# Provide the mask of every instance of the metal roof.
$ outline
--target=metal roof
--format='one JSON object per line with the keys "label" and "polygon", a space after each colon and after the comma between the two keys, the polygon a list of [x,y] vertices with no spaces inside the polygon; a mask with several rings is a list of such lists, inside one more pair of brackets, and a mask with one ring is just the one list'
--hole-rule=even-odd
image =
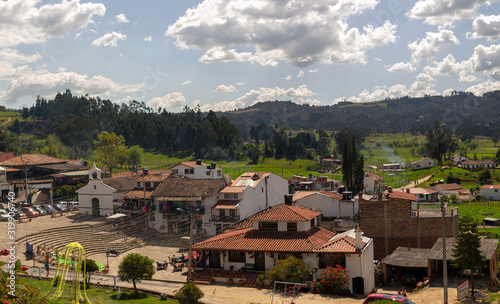
{"label": "metal roof", "polygon": [[[498,245],[498,239],[481,238],[481,244],[480,249],[482,257],[483,255],[489,261],[494,255],[497,249]],[[428,258],[432,260],[443,260],[443,245],[442,238],[439,238],[431,249],[431,251]],[[449,260],[453,258],[453,253],[452,251],[456,241],[456,238],[446,238],[446,258]]]}
{"label": "metal roof", "polygon": [[416,248],[402,247],[398,247],[393,253],[385,257],[381,262],[388,265],[403,267],[427,268],[428,264],[428,257],[431,249],[427,248]]}

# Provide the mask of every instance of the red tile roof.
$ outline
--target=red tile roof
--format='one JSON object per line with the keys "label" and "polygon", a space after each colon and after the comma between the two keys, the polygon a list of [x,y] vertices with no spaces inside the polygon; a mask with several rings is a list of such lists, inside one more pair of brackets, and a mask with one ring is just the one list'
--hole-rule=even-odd
{"label": "red tile roof", "polygon": [[39,154],[22,154],[7,160],[0,163],[0,166],[24,166],[25,164],[30,165],[56,164],[59,163],[65,163],[68,161],[45,155]]}
{"label": "red tile roof", "polygon": [[219,209],[235,209],[240,200],[218,200],[213,206],[212,208]]}
{"label": "red tile roof", "polygon": [[298,222],[309,221],[322,214],[321,212],[312,210],[308,208],[297,205],[285,205],[274,209],[270,209],[255,216],[252,220],[261,221],[294,221]]}
{"label": "red tile roof", "polygon": [[482,189],[500,189],[500,185],[485,185],[480,188]]}
{"label": "red tile roof", "polygon": [[456,183],[451,183],[449,184],[440,184],[435,186],[435,188],[438,188],[444,191],[453,190],[460,190],[465,189],[462,186]]}
{"label": "red tile roof", "polygon": [[175,168],[177,166],[182,165],[192,168],[199,166],[205,166],[205,167],[209,165],[202,163],[200,164],[202,165],[197,164],[196,160],[191,162],[180,162],[180,163],[173,166],[172,168]]}
{"label": "red tile roof", "polygon": [[216,196],[218,192],[226,186],[226,183],[224,179],[166,179],[155,189],[152,195],[154,197],[193,197],[197,196],[202,197],[212,197]]}
{"label": "red tile roof", "polygon": [[141,173],[141,176],[136,178],[135,182],[144,182],[142,181],[149,182],[161,182],[168,178],[169,176],[169,174],[149,174],[143,177]]}
{"label": "red tile roof", "polygon": [[[328,253],[335,253],[339,252],[348,253],[356,253],[355,239],[351,237],[346,235],[330,241],[317,250],[317,252]],[[362,242],[362,243],[363,248],[366,244],[366,242]]]}
{"label": "red tile roof", "polygon": [[0,162],[3,162],[10,159],[15,157],[13,152],[0,152]]}
{"label": "red tile roof", "polygon": [[102,179],[102,182],[116,190],[118,192],[123,192],[132,190],[136,185],[135,181],[134,180],[138,177],[135,175],[128,175],[130,176],[125,176],[106,178]]}
{"label": "red tile roof", "polygon": [[403,192],[399,191],[391,193],[388,193],[388,197],[391,198],[404,199],[409,200],[416,201],[416,197],[414,194],[410,193]]}
{"label": "red tile roof", "polygon": [[[125,193],[123,196],[124,199],[144,199],[144,191],[142,190],[138,190],[134,189]],[[153,191],[146,191],[146,199],[150,199]]]}

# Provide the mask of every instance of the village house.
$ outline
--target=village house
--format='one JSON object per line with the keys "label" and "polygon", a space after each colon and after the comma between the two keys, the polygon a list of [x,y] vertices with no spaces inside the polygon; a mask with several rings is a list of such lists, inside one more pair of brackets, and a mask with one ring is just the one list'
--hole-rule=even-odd
{"label": "village house", "polygon": [[297,191],[305,190],[312,191],[320,191],[322,190],[331,191],[338,188],[341,182],[330,179],[326,176],[316,176],[309,173],[309,178],[301,175],[295,175],[288,180],[289,186],[290,188],[290,192]]}
{"label": "village house", "polygon": [[438,195],[438,191],[425,187],[413,187],[415,188],[410,188],[402,189],[402,190],[415,195],[417,203],[418,202],[438,202],[439,200]]}
{"label": "village house", "polygon": [[465,161],[469,160],[468,158],[460,155],[461,154],[457,154],[453,156],[453,164],[456,166],[460,165],[463,161]]}
{"label": "village house", "polygon": [[437,191],[441,195],[471,195],[470,190],[464,188],[460,185],[456,183],[451,183],[449,184],[439,184],[433,187],[433,189]]}
{"label": "village house", "polygon": [[281,205],[268,208],[239,223],[225,233],[193,245],[193,250],[202,251],[208,257],[205,261],[207,267],[214,269],[250,269],[263,272],[268,269],[272,269],[278,259],[284,259],[290,255],[300,258],[312,267],[316,267],[320,270],[307,280],[312,281],[321,275],[321,270],[339,265],[345,267],[349,274],[349,291],[358,294],[368,294],[374,289],[373,245],[372,240],[364,236],[361,230],[355,229],[339,234],[318,225],[321,217],[321,213],[298,205]]}
{"label": "village house", "polygon": [[496,201],[500,200],[500,185],[485,185],[481,187],[481,195],[486,197],[487,199]]}
{"label": "village house", "polygon": [[[441,203],[437,203],[417,202],[417,198],[414,194],[403,192],[388,193],[386,197],[379,195],[369,200],[359,198],[359,207],[360,213],[359,228],[364,232],[367,237],[373,238],[374,242],[374,254],[376,259],[381,259],[393,252],[397,247],[404,246],[418,248],[432,248],[438,237],[442,236],[441,222],[442,220]],[[447,207],[445,214],[446,236],[456,236],[458,229],[458,207]]]}
{"label": "village house", "polygon": [[339,194],[326,191],[298,191],[291,197],[294,204],[302,206],[321,212],[323,219],[350,218],[357,214],[359,209],[358,199],[344,199],[342,194]]}
{"label": "village house", "polygon": [[182,162],[172,167],[171,166],[172,174],[176,175],[180,175],[188,178],[195,179],[207,179],[211,178],[218,179],[223,178],[222,168],[216,168],[216,164],[217,163],[213,162],[209,165],[201,163],[203,162],[199,159],[192,162]]}
{"label": "village house", "polygon": [[239,176],[231,185],[226,187],[220,191],[217,202],[210,208],[210,226],[207,230],[208,235],[214,235],[231,224],[268,207],[283,203],[283,198],[288,192],[288,181],[285,179],[273,173],[267,172],[248,172]]}
{"label": "village house", "polygon": [[413,170],[417,170],[431,168],[435,166],[435,162],[433,159],[426,157],[425,157],[421,159],[413,162],[410,165],[410,166]]}
{"label": "village house", "polygon": [[494,160],[489,159],[485,159],[481,160],[470,160],[462,161],[460,165],[462,169],[475,170],[482,167],[484,168],[488,168],[492,169],[496,168],[496,164]]}
{"label": "village house", "polygon": [[364,179],[365,190],[367,191],[367,192],[378,191],[382,188],[383,182],[383,178],[373,173],[369,172],[365,172]]}
{"label": "village house", "polygon": [[135,187],[137,175],[114,177],[102,179],[102,172],[94,163],[91,169],[88,170],[89,180],[87,184],[76,191],[78,193],[79,209],[79,213],[95,216],[104,216],[114,214],[117,209],[120,208],[123,201],[123,195]]}
{"label": "village house", "polygon": [[211,209],[217,201],[219,196],[219,192],[226,187],[227,182],[222,178],[192,179],[188,178],[167,178],[157,186],[151,194],[154,206],[152,215],[156,218],[150,222],[151,227],[157,230],[168,233],[177,233],[189,231],[189,226],[190,216],[187,212],[195,214],[193,234],[198,236],[209,235],[215,235],[215,231],[214,227],[211,223]]}

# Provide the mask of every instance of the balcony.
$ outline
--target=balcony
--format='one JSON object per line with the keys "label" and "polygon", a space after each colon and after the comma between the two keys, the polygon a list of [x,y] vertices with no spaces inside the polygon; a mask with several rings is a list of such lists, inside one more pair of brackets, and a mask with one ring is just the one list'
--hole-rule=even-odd
{"label": "balcony", "polygon": [[211,222],[235,222],[240,220],[240,216],[239,215],[235,216],[228,216],[212,215],[211,220]]}
{"label": "balcony", "polygon": [[[435,203],[420,202],[416,203],[412,203],[411,218],[431,218],[442,217],[441,203],[433,202]],[[445,217],[458,217],[458,207],[448,207],[446,203],[445,208]]]}

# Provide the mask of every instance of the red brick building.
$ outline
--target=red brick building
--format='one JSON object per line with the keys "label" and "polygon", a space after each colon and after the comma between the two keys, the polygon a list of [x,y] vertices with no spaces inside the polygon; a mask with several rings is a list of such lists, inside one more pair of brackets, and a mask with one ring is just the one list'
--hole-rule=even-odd
{"label": "red brick building", "polygon": [[[440,203],[417,203],[415,195],[410,193],[400,192],[388,193],[388,197],[380,197],[370,200],[359,199],[359,207],[360,213],[359,228],[365,232],[365,236],[373,238],[374,242],[374,255],[376,259],[381,259],[390,254],[398,247],[428,248],[432,248],[437,239],[442,236],[442,215]],[[455,237],[458,231],[458,208],[446,208],[445,217],[446,237]]]}

